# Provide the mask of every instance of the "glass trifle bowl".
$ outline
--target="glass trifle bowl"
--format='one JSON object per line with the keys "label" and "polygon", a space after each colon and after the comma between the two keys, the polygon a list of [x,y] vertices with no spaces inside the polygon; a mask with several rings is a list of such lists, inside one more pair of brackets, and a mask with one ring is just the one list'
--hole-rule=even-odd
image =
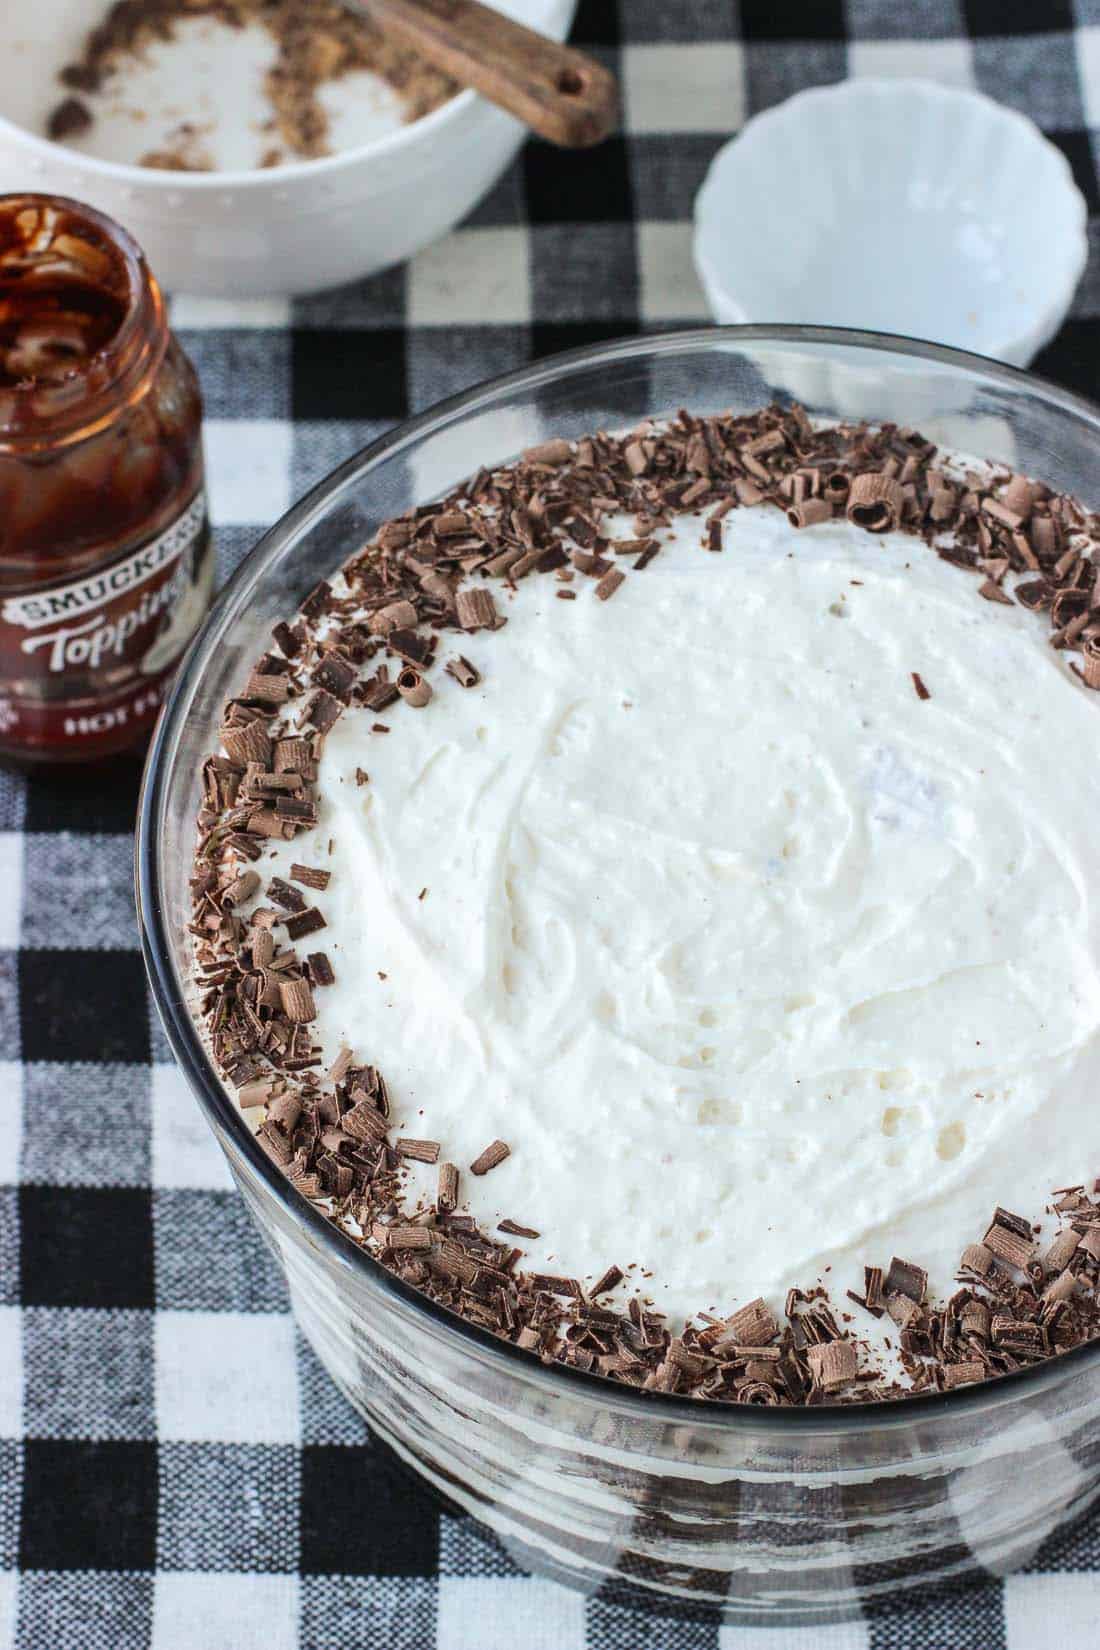
{"label": "glass trifle bowl", "polygon": [[216,1072],[194,1013],[188,888],[203,757],[213,744],[221,707],[268,644],[269,630],[393,516],[438,497],[482,465],[492,467],[545,440],[631,426],[654,414],[753,410],[768,400],[798,398],[814,419],[898,420],[961,452],[978,453],[1092,502],[1100,469],[1100,411],[1033,376],[966,354],[897,338],[828,328],[748,326],[696,331],[602,345],[562,355],[468,391],[403,424],[324,480],[261,541],[225,589],[181,668],[150,748],[140,811],[136,876],[146,962],[165,1031],[257,1226],[285,1271],[298,1324],[341,1390],[396,1453],[432,1486],[487,1525],[521,1564],[613,1600],[707,1609],[726,1620],[809,1622],[843,1616],[867,1601],[1020,1566],[1061,1523],[1082,1513],[1100,1493],[1100,1342],[984,1384],[890,1402],[787,1408],[711,1403],[629,1387],[537,1358],[429,1300],[383,1267],[296,1191],[259,1145]]}

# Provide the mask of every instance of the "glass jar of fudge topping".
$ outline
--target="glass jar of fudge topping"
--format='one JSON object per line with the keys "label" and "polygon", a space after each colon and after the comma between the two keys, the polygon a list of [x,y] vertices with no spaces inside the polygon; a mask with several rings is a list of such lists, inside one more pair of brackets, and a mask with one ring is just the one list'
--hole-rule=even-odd
{"label": "glass jar of fudge topping", "polygon": [[194,370],[168,328],[164,300],[138,246],[116,223],[86,205],[53,196],[0,195],[0,758],[17,765],[97,759],[138,745],[151,727],[173,668],[210,601],[212,563],[203,484],[200,393]]}

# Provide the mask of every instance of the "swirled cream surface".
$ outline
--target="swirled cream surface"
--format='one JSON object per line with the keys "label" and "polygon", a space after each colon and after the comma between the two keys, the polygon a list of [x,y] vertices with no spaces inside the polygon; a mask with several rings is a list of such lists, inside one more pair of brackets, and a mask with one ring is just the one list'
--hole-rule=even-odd
{"label": "swirled cream surface", "polygon": [[[332,884],[317,896],[337,984],[317,992],[318,1032],[330,1059],[344,1041],[385,1073],[399,1132],[433,1139],[462,1171],[462,1201],[488,1227],[507,1216],[542,1234],[520,1242],[528,1266],[592,1281],[611,1261],[674,1319],[824,1279],[838,1292],[896,1253],[928,1267],[933,1288],[948,1289],[963,1245],[980,1237],[997,1202],[1038,1218],[1054,1187],[1100,1172],[1100,936],[1093,893],[1100,814],[1099,704],[1071,673],[1035,615],[978,600],[974,581],[908,536],[871,537],[839,521],[797,533],[777,510],[755,508],[728,516],[721,555],[704,550],[699,517],[676,518],[655,561],[601,603],[590,580],[531,579],[497,596],[507,627],[459,641],[483,679],[466,691],[437,670],[431,704],[387,712],[388,735],[371,732],[372,712],[346,714],[328,737],[320,770],[317,832],[266,852],[270,870],[300,859],[332,867]],[[497,1136],[512,1156],[480,1179],[467,1166]],[[436,1170],[414,1164],[410,1190],[433,1197]]]}

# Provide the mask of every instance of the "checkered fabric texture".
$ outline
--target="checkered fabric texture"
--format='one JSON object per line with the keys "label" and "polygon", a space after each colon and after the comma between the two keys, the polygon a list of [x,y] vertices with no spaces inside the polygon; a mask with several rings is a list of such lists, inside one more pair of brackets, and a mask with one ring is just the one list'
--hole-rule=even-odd
{"label": "checkered fabric texture", "polygon": [[[149,1008],[131,905],[131,830],[139,768],[129,763],[106,780],[0,781],[0,1650],[587,1650],[740,1650],[753,1643],[775,1650],[1045,1650],[1051,1642],[1093,1643],[1100,1616],[1100,1516],[1043,1546],[1025,1572],[951,1598],[874,1611],[852,1626],[770,1634],[633,1612],[525,1575],[470,1521],[443,1511],[376,1446],[295,1333],[282,1280],[257,1240]],[[203,379],[211,500],[222,576],[302,490],[396,420],[474,382],[555,350],[706,317],[689,256],[691,200],[712,154],[745,117],[807,86],[859,75],[918,75],[983,90],[1033,117],[1067,156],[1100,234],[1100,0],[739,0],[589,0],[572,37],[607,60],[624,86],[625,131],[597,152],[569,156],[534,141],[465,226],[407,266],[337,292],[289,303],[173,299],[173,320]],[[1037,366],[1063,383],[1094,393],[1100,358],[1100,256],[1096,250],[1070,318]]]}

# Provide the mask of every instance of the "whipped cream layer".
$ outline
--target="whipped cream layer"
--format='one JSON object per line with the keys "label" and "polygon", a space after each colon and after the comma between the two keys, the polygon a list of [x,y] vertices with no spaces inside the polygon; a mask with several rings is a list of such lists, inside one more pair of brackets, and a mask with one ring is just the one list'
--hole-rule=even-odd
{"label": "whipped cream layer", "polygon": [[[613,1261],[674,1320],[824,1279],[838,1295],[895,1253],[928,1267],[933,1289],[948,1290],[962,1246],[980,1237],[997,1202],[1038,1218],[1053,1188],[1100,1171],[1100,938],[1091,890],[1100,810],[1100,775],[1091,761],[1099,710],[1033,614],[979,601],[974,580],[905,535],[873,538],[840,520],[797,533],[775,509],[738,509],[725,519],[723,554],[703,550],[700,517],[677,517],[656,560],[603,603],[580,575],[567,602],[545,576],[496,593],[507,628],[440,642],[443,660],[460,649],[483,674],[469,691],[437,672],[431,704],[388,711],[389,735],[371,733],[372,712],[347,713],[328,736],[320,769],[318,830],[265,851],[264,869],[285,874],[294,859],[332,867],[330,888],[313,896],[329,927],[301,949],[326,948],[338,980],[317,994],[317,1033],[330,1059],[343,1042],[384,1071],[399,1132],[434,1139],[462,1171],[462,1204],[490,1228],[506,1216],[541,1232],[521,1245],[527,1266],[592,1280]],[[512,1156],[481,1179],[466,1167],[497,1136]],[[434,1197],[435,1169],[410,1166],[409,1197]]]}

